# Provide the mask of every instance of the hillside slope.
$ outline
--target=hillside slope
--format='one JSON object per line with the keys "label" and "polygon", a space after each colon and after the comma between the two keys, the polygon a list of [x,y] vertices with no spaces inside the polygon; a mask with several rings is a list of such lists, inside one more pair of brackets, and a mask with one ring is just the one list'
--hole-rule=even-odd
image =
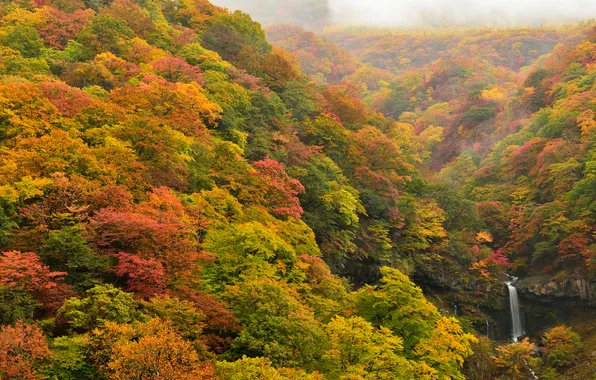
{"label": "hillside slope", "polygon": [[[544,360],[532,357],[534,346],[525,341],[495,351],[481,335],[491,312],[504,310],[502,273],[507,271],[589,282],[593,273],[592,154],[594,39],[574,30],[555,35],[536,32],[530,44],[547,37],[548,43],[567,40],[520,77],[520,62],[481,60],[491,43],[470,41],[463,49],[406,73],[367,66],[331,43],[294,27],[269,30],[288,51],[270,45],[261,26],[244,12],[231,13],[204,0],[4,1],[0,12],[0,378],[103,379],[463,379],[474,368],[490,368],[490,377],[508,379],[517,371],[533,368],[544,378],[562,373],[580,357],[578,336],[562,326],[543,335]],[[484,144],[485,128],[513,120]],[[428,171],[435,165],[442,170],[435,178]],[[463,148],[445,150],[446,140]],[[538,56],[523,49],[522,56]]]}
{"label": "hillside slope", "polygon": [[[222,378],[336,379],[355,376],[414,379],[442,377],[461,378],[461,365],[475,339],[456,319],[443,315],[401,271],[380,266],[409,260],[415,249],[425,250],[444,237],[443,214],[436,201],[424,195],[415,166],[419,147],[412,129],[368,109],[349,85],[324,86],[310,82],[289,53],[270,46],[261,27],[243,12],[230,13],[205,1],[56,1],[40,2],[4,2],[0,11],[0,312],[0,376],[10,378],[110,379],[137,378],[199,379]],[[354,284],[332,273],[344,273]]]}
{"label": "hillside slope", "polygon": [[[417,166],[431,184],[427,189],[434,192],[442,209],[452,216],[444,220],[447,249],[435,247],[421,260],[415,260],[414,277],[444,310],[454,309],[462,321],[475,322],[478,330],[502,339],[509,334],[507,299],[495,297],[493,306],[471,299],[465,290],[483,288],[477,276],[464,277],[467,268],[476,268],[480,277],[493,277],[495,262],[522,279],[516,284],[521,293],[527,333],[536,339],[541,351],[549,348],[540,334],[557,324],[568,323],[586,338],[585,351],[569,370],[564,366],[551,373],[541,360],[532,365],[542,378],[589,378],[593,371],[590,344],[594,333],[584,327],[590,324],[596,293],[593,263],[595,222],[591,204],[595,190],[590,169],[592,165],[593,77],[594,33],[587,24],[557,28],[416,32],[334,27],[317,36],[294,27],[280,26],[268,28],[268,37],[276,44],[294,52],[306,70],[319,69],[308,73],[318,79],[331,66],[337,73],[348,66],[330,37],[365,61],[342,77],[325,77],[328,81],[353,84],[365,102],[385,114],[395,117],[416,131],[420,142],[427,147]],[[462,243],[471,241],[470,226],[483,230],[475,236],[486,245],[469,246],[472,260],[467,262]],[[469,378],[493,378],[496,374],[467,371]],[[473,214],[462,212],[461,205],[472,205]],[[518,353],[531,346],[521,346]]]}

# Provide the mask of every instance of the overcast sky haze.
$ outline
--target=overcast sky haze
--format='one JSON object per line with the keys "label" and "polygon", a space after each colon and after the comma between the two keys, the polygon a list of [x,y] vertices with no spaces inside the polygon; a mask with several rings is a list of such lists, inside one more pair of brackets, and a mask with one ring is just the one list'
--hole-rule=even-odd
{"label": "overcast sky haze", "polygon": [[596,0],[440,0],[329,0],[336,22],[345,23],[400,27],[414,27],[456,25],[460,26],[479,25],[501,26],[524,25],[534,25],[571,22],[596,18]]}

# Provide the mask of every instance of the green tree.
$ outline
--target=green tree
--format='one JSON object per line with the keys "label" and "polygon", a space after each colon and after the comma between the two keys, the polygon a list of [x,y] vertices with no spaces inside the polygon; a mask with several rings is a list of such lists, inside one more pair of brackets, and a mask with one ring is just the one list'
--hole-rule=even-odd
{"label": "green tree", "polygon": [[302,122],[312,115],[315,110],[315,106],[314,97],[312,93],[308,91],[306,87],[301,83],[297,81],[293,81],[286,84],[284,91],[280,95],[280,97],[283,101],[286,107],[292,112],[292,116],[297,120]]}
{"label": "green tree", "polygon": [[409,100],[409,96],[403,87],[393,84],[390,92],[389,97],[382,107],[382,111],[386,114],[396,119],[398,119],[404,112],[412,110],[413,107]]}
{"label": "green tree", "polygon": [[18,321],[29,323],[33,321],[35,312],[41,305],[41,303],[37,302],[29,293],[21,289],[16,289],[8,287],[0,286],[0,325],[6,325],[13,324]]}
{"label": "green tree", "polygon": [[6,248],[9,245],[11,238],[10,228],[16,227],[16,223],[12,222],[6,213],[3,207],[0,204],[0,249]]}
{"label": "green tree", "polygon": [[227,61],[236,61],[240,58],[241,52],[249,52],[256,58],[260,55],[270,52],[272,48],[267,41],[265,34],[259,24],[253,22],[249,15],[237,10],[234,14],[226,13],[222,13],[212,19],[212,24],[203,35],[203,44],[206,48],[216,51]]}
{"label": "green tree", "polygon": [[86,378],[93,378],[98,370],[87,362],[86,353],[87,344],[83,335],[75,335],[73,336],[67,336],[59,337],[51,341],[50,348],[52,355],[52,359],[50,367],[43,372],[51,378],[67,380],[74,380]]}
{"label": "green tree", "polygon": [[336,163],[340,165],[346,165],[345,158],[351,143],[349,131],[343,127],[340,121],[330,115],[323,114],[319,116],[308,124],[304,134],[304,139],[307,144],[313,145],[322,146],[324,153]]}
{"label": "green tree", "polygon": [[222,296],[230,305],[232,311],[244,327],[239,335],[232,344],[232,352],[228,353],[226,357],[235,359],[246,355],[250,357],[267,357],[277,366],[299,368],[312,371],[318,367],[326,345],[326,339],[321,325],[315,320],[312,310],[300,303],[298,294],[281,281],[275,281],[268,278],[246,278],[244,282],[228,287]]}
{"label": "green tree", "polygon": [[446,232],[443,225],[445,218],[445,212],[438,205],[434,199],[418,199],[411,196],[400,198],[400,210],[405,215],[406,221],[406,225],[403,231],[403,239],[397,245],[399,249],[408,254],[418,254],[422,251],[428,249],[432,246],[442,243],[446,237]]}
{"label": "green tree", "polygon": [[78,227],[67,227],[59,231],[51,232],[46,243],[42,249],[40,257],[44,263],[48,265],[54,270],[68,273],[65,279],[67,283],[71,284],[76,290],[83,291],[92,287],[99,283],[99,278],[108,266],[108,259],[95,254],[89,246],[81,233],[83,231]]}
{"label": "green tree", "polygon": [[19,51],[23,57],[28,58],[38,57],[40,54],[43,47],[43,42],[35,28],[18,23],[6,33],[2,39],[3,44],[14,49]]}
{"label": "green tree", "polygon": [[375,326],[388,328],[397,336],[403,339],[404,351],[407,357],[414,357],[414,347],[423,339],[429,338],[432,334],[435,325],[440,318],[440,314],[434,305],[425,299],[421,289],[412,283],[408,277],[395,268],[383,267],[381,271],[382,277],[380,286],[366,286],[357,293],[357,306],[359,314]]}
{"label": "green tree", "polygon": [[73,298],[66,300],[64,304],[58,311],[59,316],[64,317],[73,329],[81,331],[87,331],[101,327],[107,322],[122,323],[130,323],[136,321],[145,319],[145,315],[139,310],[140,305],[134,299],[132,294],[124,292],[110,285],[99,285],[86,291],[86,297],[81,299]]}
{"label": "green tree", "polygon": [[274,265],[282,262],[285,268],[291,269],[297,259],[295,249],[275,231],[262,223],[256,222],[248,222],[240,224],[234,224],[225,229],[213,231],[206,238],[205,247],[208,251],[216,254],[216,261],[205,269],[205,277],[209,284],[216,290],[220,290],[227,284],[231,284],[238,280],[243,274],[256,273],[263,275],[273,275],[276,271]]}
{"label": "green tree", "polygon": [[343,174],[341,170],[330,158],[317,155],[304,165],[304,170],[299,170],[297,174],[306,191],[301,198],[301,204],[304,209],[303,219],[314,231],[324,256],[328,263],[336,268],[341,267],[347,258],[356,250],[355,241],[356,234],[362,218],[366,212],[360,200],[360,193],[348,184],[348,180]]}
{"label": "green tree", "polygon": [[102,14],[93,18],[92,22],[85,27],[78,35],[77,41],[85,47],[88,59],[99,53],[104,52],[111,52],[115,54],[119,54],[122,48],[121,42],[134,37],[134,32],[128,26],[125,20],[118,19],[106,14]]}
{"label": "green tree", "polygon": [[145,313],[152,317],[157,317],[163,320],[169,321],[174,329],[185,339],[194,343],[196,349],[203,350],[200,340],[205,324],[205,315],[199,311],[193,303],[173,297],[167,296],[162,297],[154,297],[148,302],[144,302]]}
{"label": "green tree", "polygon": [[581,340],[579,335],[566,326],[556,326],[543,335],[543,342],[546,353],[546,362],[551,365],[559,369],[563,369],[573,364],[578,358],[582,345]]}
{"label": "green tree", "polygon": [[488,120],[496,116],[498,111],[494,107],[488,106],[483,107],[473,107],[465,113],[462,122],[466,124],[478,124]]}
{"label": "green tree", "polygon": [[390,329],[382,327],[378,329],[361,317],[344,318],[337,316],[325,328],[330,344],[330,348],[324,355],[329,379],[376,379],[380,380],[401,379],[414,379],[413,369],[414,365],[401,355],[403,348],[401,339],[393,335]]}

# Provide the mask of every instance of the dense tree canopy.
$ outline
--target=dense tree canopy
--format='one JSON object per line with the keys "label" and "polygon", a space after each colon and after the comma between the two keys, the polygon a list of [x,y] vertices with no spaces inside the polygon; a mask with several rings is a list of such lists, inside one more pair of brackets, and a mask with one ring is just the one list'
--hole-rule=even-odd
{"label": "dense tree canopy", "polygon": [[[596,44],[575,27],[419,35],[388,34],[330,29],[321,37],[295,27],[277,26],[266,32],[246,12],[230,12],[207,1],[115,0],[4,1],[0,8],[0,377],[26,379],[48,378],[149,379],[463,379],[464,362],[489,358],[494,376],[522,378],[533,368],[552,375],[571,368],[582,347],[577,335],[567,327],[555,327],[543,335],[544,361],[535,360],[533,343],[525,340],[493,351],[473,333],[485,323],[485,310],[501,308],[502,272],[594,279],[596,268],[594,259],[596,127],[594,95]],[[306,13],[325,5],[315,0],[304,5]],[[453,303],[463,305],[461,314],[449,312]]]}

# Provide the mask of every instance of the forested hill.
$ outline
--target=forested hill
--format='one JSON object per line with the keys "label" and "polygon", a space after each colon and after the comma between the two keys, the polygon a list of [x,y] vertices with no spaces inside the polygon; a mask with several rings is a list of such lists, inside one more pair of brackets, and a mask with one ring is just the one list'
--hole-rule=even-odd
{"label": "forested hill", "polygon": [[[591,103],[593,96],[593,63],[595,32],[588,23],[557,28],[529,28],[458,31],[410,32],[360,28],[328,28],[324,39],[296,27],[280,26],[269,28],[268,35],[273,42],[295,53],[307,73],[315,80],[328,73],[323,80],[354,86],[369,105],[416,130],[420,143],[433,141],[419,166],[434,186],[443,186],[476,203],[476,211],[493,240],[492,248],[507,253],[518,273],[524,275],[558,274],[563,278],[574,277],[588,282],[591,278],[584,269],[582,255],[589,262],[593,217],[591,207],[593,200],[587,193],[592,189],[590,169],[592,143],[589,130],[594,118]],[[332,43],[329,37],[354,52],[365,64]],[[554,224],[553,217],[561,223],[555,230],[546,230]],[[587,298],[593,290],[586,290],[582,296]],[[441,204],[443,209],[449,213],[449,206]],[[472,224],[469,220],[463,224],[469,228]],[[576,264],[562,264],[570,260]]]}
{"label": "forested hill", "polygon": [[[244,12],[231,13],[204,0],[23,0],[2,2],[0,11],[0,378],[15,379],[452,379],[524,376],[531,368],[554,379],[584,357],[578,336],[563,325],[545,333],[541,343],[543,358],[530,358],[536,351],[528,340],[494,350],[482,331],[491,310],[503,310],[503,272],[530,273],[538,269],[552,277],[573,273],[586,282],[591,272],[593,209],[591,161],[593,106],[594,39],[576,32],[524,80],[498,67],[485,71],[477,59],[452,70],[438,65],[432,80],[424,71],[410,75],[370,67],[331,43],[306,33],[305,54],[294,54],[270,45],[261,26]],[[460,128],[447,123],[495,108],[497,114],[514,115],[512,102],[526,111],[498,145],[483,145],[486,155],[453,150],[454,161],[435,159],[452,130],[467,136],[486,120]],[[449,163],[435,179],[428,172],[429,162]],[[483,72],[496,79],[476,88],[471,83]],[[294,29],[284,37],[288,49],[301,32]],[[308,51],[316,43],[331,54]],[[411,278],[424,285],[429,300]],[[306,57],[314,64],[302,71]],[[533,261],[537,246],[544,252]],[[453,303],[462,307],[452,314]]]}
{"label": "forested hill", "polygon": [[[572,279],[584,283],[574,290],[580,297],[593,299],[588,268],[591,253],[593,217],[591,209],[592,197],[587,195],[593,188],[589,171],[591,159],[591,138],[585,135],[593,118],[591,104],[593,83],[592,72],[594,31],[588,23],[556,28],[530,28],[410,32],[375,29],[338,27],[327,30],[323,37],[293,26],[268,27],[268,37],[274,43],[295,53],[302,67],[313,81],[349,87],[375,110],[399,120],[399,124],[416,132],[416,139],[423,148],[416,165],[431,185],[426,188],[426,194],[443,189],[441,196],[433,195],[448,218],[442,225],[451,234],[465,230],[474,231],[474,226],[490,233],[490,248],[496,253],[501,252],[512,262],[517,274],[552,277],[565,281]],[[442,260],[422,272],[450,286],[461,281],[443,274],[445,254],[441,254]],[[452,210],[455,204],[464,205],[471,201],[470,213]],[[335,45],[330,38],[349,48],[354,55]],[[562,223],[554,230],[546,230],[553,227],[551,217]],[[464,253],[457,249],[452,260],[460,260]],[[449,236],[450,244],[461,239]],[[464,273],[460,268],[450,273]],[[570,259],[574,264],[562,264]]]}
{"label": "forested hill", "polygon": [[430,165],[436,172],[458,155],[470,148],[485,156],[496,142],[519,128],[520,120],[529,117],[532,111],[508,102],[523,80],[557,45],[574,46],[585,39],[589,24],[560,27],[492,29],[413,31],[338,26],[327,29],[322,35],[316,36],[297,27],[277,26],[267,28],[268,38],[273,44],[295,53],[300,60],[302,68],[314,80],[323,75],[328,82],[346,81],[357,85],[362,98],[374,109],[386,115],[412,123],[418,134],[429,127],[441,127],[445,136],[433,152]]}
{"label": "forested hill", "polygon": [[428,194],[414,166],[424,150],[410,126],[401,124],[368,109],[349,85],[320,86],[308,81],[292,55],[269,45],[260,26],[244,13],[231,14],[204,1],[58,1],[4,2],[0,10],[0,246],[0,373],[3,378],[116,379],[148,378],[169,379],[335,379],[358,376],[389,379],[462,378],[460,369],[476,338],[455,319],[442,314],[403,273],[390,267],[379,271],[381,264],[408,264],[411,255],[434,247],[445,238],[443,209]]}
{"label": "forested hill", "polygon": [[[487,309],[508,307],[494,297],[495,306],[473,299],[466,290],[484,288],[475,276],[465,277],[466,268],[477,269],[480,278],[492,278],[489,268],[496,264],[521,278],[516,285],[523,294],[527,332],[535,335],[564,320],[582,329],[593,319],[596,294],[594,258],[594,193],[596,189],[593,177],[594,72],[596,33],[590,23],[560,27],[438,31],[427,32],[343,27],[329,28],[323,34],[315,35],[297,27],[279,26],[267,28],[268,38],[275,44],[294,52],[313,81],[350,85],[370,107],[413,128],[426,150],[417,166],[429,184],[426,189],[446,213],[442,224],[447,233],[442,246],[434,246],[424,256],[414,255],[414,278],[442,302],[449,301],[461,320],[475,321],[477,329],[492,336],[507,333],[507,321]],[[583,362],[568,374],[569,378],[591,378],[595,369]],[[542,377],[562,376],[535,364]],[[517,355],[530,352],[532,346],[519,343]],[[595,342],[593,329],[581,330],[590,343]],[[472,378],[482,378],[488,373],[484,370],[466,374]],[[558,367],[560,372],[573,363],[569,361]],[[542,350],[547,339],[537,340]],[[482,230],[473,236],[474,228]],[[349,50],[344,51],[332,41]]]}

